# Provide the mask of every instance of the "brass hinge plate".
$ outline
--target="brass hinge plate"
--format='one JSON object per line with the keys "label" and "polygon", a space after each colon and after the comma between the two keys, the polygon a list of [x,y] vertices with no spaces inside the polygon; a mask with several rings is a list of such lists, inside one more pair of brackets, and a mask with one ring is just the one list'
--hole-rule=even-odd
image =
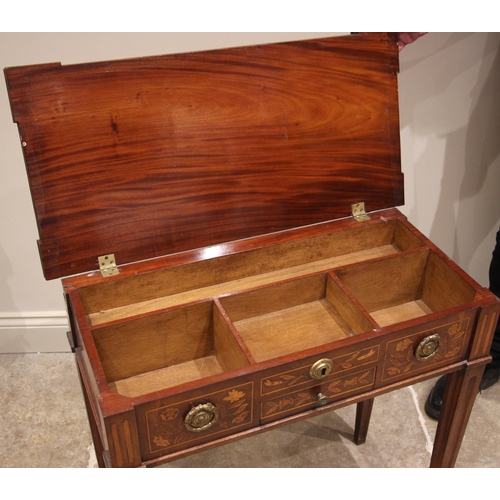
{"label": "brass hinge plate", "polygon": [[100,256],[98,257],[99,265],[100,270],[103,277],[107,277],[115,275],[119,273],[114,254],[107,254],[109,255]]}
{"label": "brass hinge plate", "polygon": [[356,221],[361,222],[365,221],[370,220],[370,217],[366,214],[364,202],[361,202],[357,203],[351,204],[352,214]]}

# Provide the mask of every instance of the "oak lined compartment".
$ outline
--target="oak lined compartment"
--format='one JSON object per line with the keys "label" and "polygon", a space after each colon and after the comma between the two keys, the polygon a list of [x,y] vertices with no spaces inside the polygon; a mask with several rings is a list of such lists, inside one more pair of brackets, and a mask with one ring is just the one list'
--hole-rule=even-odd
{"label": "oak lined compartment", "polygon": [[[329,274],[316,274],[311,276],[295,279],[205,302],[192,304],[136,319],[94,329],[93,337],[111,391],[130,397],[134,397],[207,377],[312,347],[325,344],[371,329],[375,326],[365,314],[353,304]],[[288,335],[284,339],[283,334],[288,328]]]}
{"label": "oak lined compartment", "polygon": [[172,366],[163,368],[131,377],[118,380],[109,384],[110,390],[127,397],[136,397],[153,392],[168,388],[173,387],[196,380],[206,378],[223,372],[223,371],[215,355],[211,355],[189,361]]}
{"label": "oak lined compartment", "polygon": [[[276,271],[199,289],[159,299],[155,306],[164,305],[170,301],[176,306],[130,318],[125,318],[93,328],[93,338],[111,390],[127,396],[133,397],[218,374],[334,342],[338,340],[468,303],[474,299],[475,289],[431,250],[417,245],[403,225],[393,224],[391,244]],[[303,274],[307,270],[325,267],[331,268],[326,272]],[[345,266],[333,264],[358,260],[361,256],[365,259]],[[211,295],[209,300],[199,300],[207,295]],[[132,308],[126,307],[127,314],[131,314]]]}
{"label": "oak lined compartment", "polygon": [[137,276],[128,277],[120,280],[82,288],[80,292],[90,325],[95,326],[140,314],[147,313],[197,300],[206,300],[210,298],[270,284],[283,280],[318,272],[325,272],[333,268],[377,258],[423,246],[422,242],[399,221],[386,221],[379,223],[335,232],[249,251],[239,254],[224,256]]}
{"label": "oak lined compartment", "polygon": [[94,329],[92,334],[105,374],[111,390],[132,397],[199,379],[248,365],[252,360],[247,357],[245,351],[228,329],[226,323],[219,310],[211,300],[195,304],[192,304],[136,319]]}
{"label": "oak lined compartment", "polygon": [[299,279],[293,280],[224,298],[220,302],[251,354],[257,362],[264,361],[332,342],[373,329],[375,325],[358,309],[346,305],[349,301],[340,288],[333,283],[330,274],[319,274]]}
{"label": "oak lined compartment", "polygon": [[377,323],[383,327],[448,309],[474,301],[476,290],[431,250],[424,249],[405,253],[375,261],[353,265],[333,271],[339,280],[346,286]]}
{"label": "oak lined compartment", "polygon": [[372,261],[356,264],[335,270],[327,274],[320,274],[269,286],[223,298],[220,302],[254,359],[259,362],[329,343],[354,335],[425,316],[471,302],[475,296],[475,289],[461,277],[430,249],[418,249]]}

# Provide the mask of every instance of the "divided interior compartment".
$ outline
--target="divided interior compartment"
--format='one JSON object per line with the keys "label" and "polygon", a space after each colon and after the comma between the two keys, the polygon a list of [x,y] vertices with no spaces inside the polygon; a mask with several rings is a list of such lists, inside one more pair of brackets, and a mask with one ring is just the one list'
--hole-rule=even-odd
{"label": "divided interior compartment", "polygon": [[194,381],[268,360],[300,352],[348,337],[470,303],[474,300],[476,290],[445,262],[429,249],[417,249],[391,256],[274,283],[249,290],[175,307],[160,312],[93,328],[92,334],[110,389],[123,395],[133,397]]}
{"label": "divided interior compartment", "polygon": [[250,361],[232,333],[214,301],[206,301],[200,303],[188,305],[159,313],[94,329],[92,335],[111,391],[127,396],[133,397],[182,384],[246,366]]}
{"label": "divided interior compartment", "polygon": [[374,329],[376,325],[357,307],[329,274],[325,273],[293,280],[220,299],[221,304],[255,361],[259,362],[298,352]]}
{"label": "divided interior compartment", "polygon": [[432,251],[423,249],[340,268],[326,273],[294,280],[223,298],[220,302],[251,355],[258,362],[290,354],[372,330],[410,320],[470,303],[474,300],[476,291],[473,287]]}
{"label": "divided interior compartment", "polygon": [[179,266],[160,268],[156,271],[131,276],[79,288],[80,295],[89,323],[95,326],[122,319],[171,307],[253,288],[300,276],[327,271],[340,266],[382,257],[425,246],[423,242],[405,225],[398,220],[379,221],[372,224],[366,224],[268,246],[224,256],[224,246],[204,249],[200,251],[206,259]]}
{"label": "divided interior compartment", "polygon": [[334,271],[335,275],[376,322],[383,327],[442,311],[472,302],[477,291],[453,269],[432,251],[424,249],[374,261],[341,268]]}

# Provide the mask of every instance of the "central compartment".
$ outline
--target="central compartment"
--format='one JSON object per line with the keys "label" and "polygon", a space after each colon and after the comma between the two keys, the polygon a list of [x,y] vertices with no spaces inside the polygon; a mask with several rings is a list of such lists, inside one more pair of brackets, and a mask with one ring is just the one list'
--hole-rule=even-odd
{"label": "central compartment", "polygon": [[377,326],[353,302],[329,274],[325,273],[306,277],[243,293],[220,299],[221,304],[255,361],[260,362],[325,344],[370,330]]}

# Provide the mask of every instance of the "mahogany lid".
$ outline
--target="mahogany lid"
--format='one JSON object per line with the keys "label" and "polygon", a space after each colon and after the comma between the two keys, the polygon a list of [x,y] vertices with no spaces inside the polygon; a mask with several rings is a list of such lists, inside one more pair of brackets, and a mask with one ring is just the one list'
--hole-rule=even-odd
{"label": "mahogany lid", "polygon": [[39,247],[45,278],[50,279],[98,269],[98,256],[114,252],[118,265],[349,216],[352,203],[364,201],[368,212],[403,204],[403,179],[400,163],[399,124],[397,91],[398,47],[393,35],[371,33],[341,37],[77,65],[48,64],[5,69],[13,117],[19,128],[39,232]]}

